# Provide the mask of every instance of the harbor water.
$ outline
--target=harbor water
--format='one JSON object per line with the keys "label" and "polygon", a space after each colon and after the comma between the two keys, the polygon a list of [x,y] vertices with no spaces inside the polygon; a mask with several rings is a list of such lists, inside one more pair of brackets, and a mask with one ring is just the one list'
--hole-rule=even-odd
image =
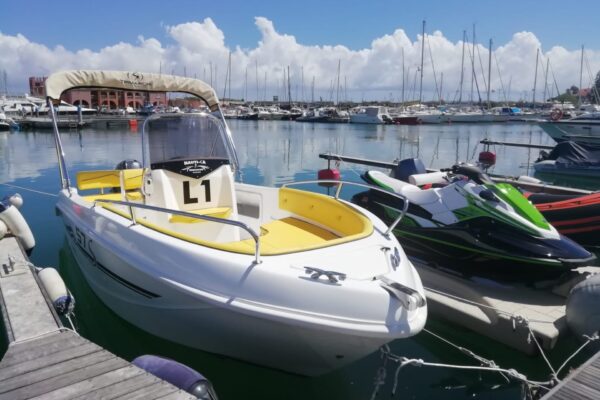
{"label": "harbor water", "polygon": [[[211,380],[221,399],[370,399],[383,361],[378,353],[325,376],[310,378],[288,374],[174,344],[143,332],[117,316],[98,299],[87,285],[66,243],[64,226],[54,211],[59,180],[54,139],[51,132],[18,131],[0,133],[0,198],[18,191],[24,198],[23,212],[38,242],[31,257],[36,266],[57,266],[76,299],[75,324],[82,335],[129,360],[141,354],[156,354],[175,359],[197,369]],[[416,157],[421,158],[427,167],[444,168],[461,161],[474,161],[483,147],[479,141],[485,138],[498,141],[553,145],[553,140],[535,124],[515,123],[476,125],[420,125],[416,126],[331,124],[306,124],[290,121],[251,121],[231,120],[230,125],[237,148],[244,182],[275,187],[289,181],[315,179],[318,170],[326,167],[327,162],[318,158],[319,153],[327,152],[386,161]],[[448,399],[518,399],[523,395],[520,383],[506,381],[500,374],[426,367],[407,366],[399,372],[397,397],[419,399],[443,398]],[[99,130],[85,129],[81,131],[63,131],[62,138],[72,180],[75,171],[90,169],[110,169],[124,159],[141,159],[141,138],[138,130],[122,129]],[[426,328],[493,361],[503,368],[514,368],[533,380],[548,380],[549,370],[541,356],[530,357],[455,325],[430,317]],[[394,354],[438,363],[478,365],[476,361],[427,332],[422,332],[414,338],[394,341],[390,346]],[[509,175],[533,175],[531,165],[538,155],[538,150],[497,146],[497,164],[490,172]],[[578,344],[573,340],[566,340],[550,353],[550,361],[558,366]],[[366,167],[343,163],[338,166],[344,180],[361,181],[360,175]],[[389,398],[394,381],[395,365],[388,365],[385,383],[379,390],[378,398]],[[594,181],[554,181],[554,183],[591,189],[598,188]]]}

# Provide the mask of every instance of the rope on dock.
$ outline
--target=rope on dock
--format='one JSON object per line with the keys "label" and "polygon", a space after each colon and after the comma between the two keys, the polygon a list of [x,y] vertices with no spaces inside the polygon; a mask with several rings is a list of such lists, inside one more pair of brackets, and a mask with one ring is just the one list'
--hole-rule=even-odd
{"label": "rope on dock", "polygon": [[9,187],[27,191],[31,192],[48,196],[57,197],[58,197],[58,195],[53,193],[46,192],[34,189],[6,183],[0,183],[0,185],[3,185]]}
{"label": "rope on dock", "polygon": [[[590,336],[584,335],[586,341],[566,359],[558,369],[554,370],[538,343],[538,347],[551,371],[552,378],[546,381],[538,381],[529,379],[526,375],[519,372],[515,369],[508,369],[500,367],[492,360],[487,359],[462,346],[460,346],[441,336],[427,329],[422,330],[429,334],[480,362],[481,365],[463,365],[429,362],[424,361],[423,359],[409,358],[397,355],[392,352],[387,344],[380,348],[382,364],[377,370],[374,382],[374,389],[372,393],[371,400],[375,400],[381,388],[385,383],[387,375],[387,368],[388,360],[398,364],[395,371],[391,395],[394,396],[398,386],[400,372],[404,367],[409,365],[466,370],[496,372],[500,374],[508,382],[512,378],[521,382],[531,391],[533,387],[539,390],[549,391],[554,386],[561,382],[558,376],[565,366],[582,350],[593,341],[600,340],[600,336],[596,333]],[[538,342],[530,329],[530,335],[536,343]]]}

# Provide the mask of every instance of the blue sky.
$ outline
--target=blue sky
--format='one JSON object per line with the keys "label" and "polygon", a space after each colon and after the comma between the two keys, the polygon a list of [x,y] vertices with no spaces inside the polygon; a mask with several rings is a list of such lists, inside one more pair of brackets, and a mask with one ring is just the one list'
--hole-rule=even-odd
{"label": "blue sky", "polygon": [[560,45],[573,50],[584,44],[594,47],[596,40],[600,35],[600,26],[594,18],[600,11],[600,1],[587,0],[572,2],[548,0],[494,1],[489,0],[467,1],[409,1],[355,0],[247,1],[232,0],[220,1],[164,0],[110,1],[64,1],[28,0],[3,2],[1,32],[10,35],[21,33],[30,40],[52,47],[62,45],[71,50],[86,48],[96,51],[103,47],[123,41],[135,42],[138,36],[155,37],[165,43],[169,41],[163,25],[176,25],[184,22],[197,21],[210,17],[225,34],[225,45],[247,48],[255,47],[260,35],[254,24],[254,17],[263,16],[274,22],[278,31],[295,36],[298,42],[308,45],[340,44],[354,50],[368,47],[373,39],[392,33],[397,28],[403,28],[412,39],[421,31],[421,20],[427,19],[427,31],[441,30],[448,39],[456,41],[461,38],[463,29],[470,29],[473,23],[477,24],[477,36],[485,43],[491,36],[496,44],[508,41],[514,33],[525,30],[533,32],[545,46]]}
{"label": "blue sky", "polygon": [[[550,73],[539,85],[547,88],[550,98],[555,87],[562,91],[580,80],[581,44],[586,45],[586,63],[581,85],[588,88],[600,66],[600,25],[594,19],[600,12],[600,0],[562,1],[432,1],[350,0],[238,1],[147,0],[127,1],[57,1],[4,1],[0,29],[0,71],[7,71],[9,92],[21,93],[27,90],[27,77],[44,76],[61,69],[108,69],[185,74],[208,80],[212,70],[215,86],[222,93],[230,50],[232,54],[232,86],[236,96],[265,98],[283,94],[283,72],[289,65],[295,91],[305,95],[314,78],[317,97],[331,98],[333,82],[337,80],[337,65],[341,63],[340,78],[350,98],[400,98],[403,78],[408,97],[415,96],[417,71],[421,60],[421,42],[419,38],[423,19],[428,22],[423,87],[427,99],[456,98],[462,69],[469,77],[469,57],[462,63],[462,30],[468,30],[470,40],[472,25],[476,23],[478,48],[476,79],[484,92],[487,79],[487,44],[491,37],[494,43],[491,92],[498,98],[531,98],[537,49],[541,48],[540,67],[551,60]],[[405,55],[406,72],[401,67]]]}

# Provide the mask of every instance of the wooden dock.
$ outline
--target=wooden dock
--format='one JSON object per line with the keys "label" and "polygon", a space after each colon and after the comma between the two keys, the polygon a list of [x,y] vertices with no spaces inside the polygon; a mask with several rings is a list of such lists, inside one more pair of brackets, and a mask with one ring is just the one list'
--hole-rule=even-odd
{"label": "wooden dock", "polygon": [[567,400],[578,399],[595,400],[600,399],[600,350],[585,363],[544,396],[541,400]]}
{"label": "wooden dock", "polygon": [[45,292],[41,287],[33,268],[15,238],[9,237],[0,240],[0,309],[9,347],[0,362],[0,400],[37,399],[76,399],[90,398],[113,399],[195,399],[191,395],[135,366],[71,331],[64,328]]}

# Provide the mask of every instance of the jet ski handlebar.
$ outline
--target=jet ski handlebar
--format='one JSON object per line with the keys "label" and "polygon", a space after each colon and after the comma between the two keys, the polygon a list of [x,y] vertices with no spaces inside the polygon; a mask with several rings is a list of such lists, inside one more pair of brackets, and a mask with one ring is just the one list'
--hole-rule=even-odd
{"label": "jet ski handlebar", "polygon": [[472,164],[464,163],[459,164],[455,164],[450,168],[440,169],[440,171],[445,172],[449,172],[455,175],[462,175],[473,181],[478,184],[494,184],[490,177],[485,173],[477,166]]}

